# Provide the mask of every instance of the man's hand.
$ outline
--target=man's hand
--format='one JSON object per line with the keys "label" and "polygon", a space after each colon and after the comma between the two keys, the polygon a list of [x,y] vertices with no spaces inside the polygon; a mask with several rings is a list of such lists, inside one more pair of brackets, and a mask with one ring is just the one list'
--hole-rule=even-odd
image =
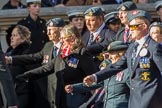
{"label": "man's hand", "polygon": [[83,83],[87,86],[91,86],[95,81],[95,77],[92,75],[90,75],[88,76],[83,79]]}
{"label": "man's hand", "polygon": [[6,65],[7,64],[11,64],[11,57],[7,56],[5,56]]}
{"label": "man's hand", "polygon": [[70,85],[66,85],[65,87],[65,91],[68,93],[72,93],[73,89],[74,88]]}

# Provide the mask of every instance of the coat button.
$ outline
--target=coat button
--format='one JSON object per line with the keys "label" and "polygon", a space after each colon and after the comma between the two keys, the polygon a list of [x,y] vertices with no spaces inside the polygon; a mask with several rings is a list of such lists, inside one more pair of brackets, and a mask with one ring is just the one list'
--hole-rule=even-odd
{"label": "coat button", "polygon": [[130,89],[134,90],[134,88],[132,88]]}
{"label": "coat button", "polygon": [[52,101],[52,104],[54,104],[54,101]]}
{"label": "coat button", "polygon": [[42,43],[45,43],[44,39],[43,41],[42,39]]}

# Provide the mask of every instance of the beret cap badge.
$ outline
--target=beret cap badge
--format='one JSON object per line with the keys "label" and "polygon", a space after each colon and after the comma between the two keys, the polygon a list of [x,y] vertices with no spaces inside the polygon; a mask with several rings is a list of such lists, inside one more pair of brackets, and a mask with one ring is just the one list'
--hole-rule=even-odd
{"label": "beret cap badge", "polygon": [[91,10],[88,14],[89,16],[93,16],[93,12]]}
{"label": "beret cap badge", "polygon": [[121,8],[121,10],[125,11],[126,9],[127,8],[123,5]]}
{"label": "beret cap badge", "polygon": [[140,13],[138,10],[135,10],[131,12],[132,15],[136,15]]}

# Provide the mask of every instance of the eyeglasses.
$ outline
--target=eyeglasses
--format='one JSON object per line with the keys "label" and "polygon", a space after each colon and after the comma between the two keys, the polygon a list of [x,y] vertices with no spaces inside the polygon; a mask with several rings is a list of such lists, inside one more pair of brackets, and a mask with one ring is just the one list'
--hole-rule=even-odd
{"label": "eyeglasses", "polygon": [[144,23],[140,23],[140,24],[129,25],[129,29],[132,30],[137,30],[139,26],[140,26]]}

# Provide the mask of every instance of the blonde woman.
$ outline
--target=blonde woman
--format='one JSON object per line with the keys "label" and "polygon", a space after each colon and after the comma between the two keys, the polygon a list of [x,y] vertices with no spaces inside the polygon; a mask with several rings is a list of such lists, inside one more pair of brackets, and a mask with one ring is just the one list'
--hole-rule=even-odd
{"label": "blonde woman", "polygon": [[82,41],[81,36],[79,31],[75,26],[71,25],[67,25],[62,29],[61,34],[61,39],[62,43],[61,50],[62,50],[61,54],[55,57],[55,59],[51,60],[53,61],[41,67],[24,73],[25,74],[19,75],[19,78],[36,79],[47,75],[51,73],[55,73],[56,77],[57,80],[55,81],[56,91],[56,96],[55,94],[56,99],[56,103],[57,108],[77,108],[89,98],[90,94],[89,92],[86,93],[66,94],[64,90],[64,86],[68,84],[72,84],[82,82],[82,81],[85,76],[93,73],[96,72],[96,67],[94,66],[92,58],[86,53],[83,42]]}

